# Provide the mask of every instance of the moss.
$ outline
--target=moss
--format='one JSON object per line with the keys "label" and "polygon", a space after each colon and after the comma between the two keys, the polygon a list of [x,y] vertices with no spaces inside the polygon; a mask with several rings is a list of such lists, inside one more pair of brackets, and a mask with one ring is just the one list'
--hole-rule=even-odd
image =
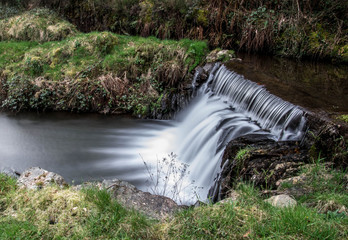
{"label": "moss", "polygon": [[220,61],[218,62],[223,62],[223,63],[227,62],[231,60],[236,56],[234,51],[232,50],[222,50],[219,48],[212,50],[208,55],[207,54],[206,60],[208,63],[213,62]]}
{"label": "moss", "polygon": [[47,9],[36,9],[27,12],[4,19],[0,20],[0,40],[4,41],[9,40],[34,41],[42,42],[60,40],[70,36],[76,35],[77,31],[76,27],[70,23],[58,17],[57,14]]}
{"label": "moss", "polygon": [[337,117],[339,119],[347,123],[348,123],[348,115],[341,115]]}

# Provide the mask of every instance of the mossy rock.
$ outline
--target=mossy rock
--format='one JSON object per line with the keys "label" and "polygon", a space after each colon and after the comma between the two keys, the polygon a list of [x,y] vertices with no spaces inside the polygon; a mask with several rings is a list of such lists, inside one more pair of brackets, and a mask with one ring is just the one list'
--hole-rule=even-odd
{"label": "mossy rock", "polygon": [[0,40],[5,41],[11,40],[32,41],[36,41],[41,42],[61,40],[70,36],[74,36],[78,32],[75,26],[68,22],[60,18],[53,12],[47,9],[33,9],[35,10],[28,11],[18,15],[13,16],[9,18],[0,20]]}
{"label": "mossy rock", "polygon": [[227,62],[231,60],[236,56],[234,51],[232,50],[222,50],[218,48],[210,52],[206,58],[206,60],[208,63],[215,62]]}

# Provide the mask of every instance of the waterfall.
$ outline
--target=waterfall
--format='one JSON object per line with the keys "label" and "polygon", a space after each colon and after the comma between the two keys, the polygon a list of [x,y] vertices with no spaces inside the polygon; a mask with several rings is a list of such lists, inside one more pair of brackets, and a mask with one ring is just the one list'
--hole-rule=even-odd
{"label": "waterfall", "polygon": [[[264,134],[277,141],[290,140],[300,140],[305,126],[304,112],[300,108],[269,93],[264,87],[246,79],[242,76],[234,72],[229,70],[223,65],[216,64],[210,74],[206,83],[194,91],[196,95],[187,108],[178,115],[177,119],[178,123],[175,131],[176,135],[176,146],[178,158],[181,162],[189,165],[188,172],[189,181],[194,181],[197,187],[194,193],[199,196],[199,200],[205,200],[209,189],[220,170],[220,164],[223,152],[227,144],[232,140],[236,138],[250,133],[257,134]],[[192,189],[184,191],[183,196],[192,194]]]}

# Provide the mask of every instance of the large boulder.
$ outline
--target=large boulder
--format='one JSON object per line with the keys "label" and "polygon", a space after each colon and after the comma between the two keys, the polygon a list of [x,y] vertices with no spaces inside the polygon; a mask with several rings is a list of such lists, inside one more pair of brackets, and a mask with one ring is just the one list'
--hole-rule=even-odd
{"label": "large boulder", "polygon": [[176,212],[186,207],[181,205],[176,204],[173,200],[167,197],[156,195],[151,194],[148,192],[144,192],[138,189],[130,183],[116,179],[112,180],[104,180],[102,184],[104,188],[106,188],[111,191],[114,198],[126,208],[132,208],[141,212],[151,218],[158,219],[162,219],[171,216]]}
{"label": "large boulder", "polygon": [[29,189],[40,189],[50,184],[56,184],[61,187],[64,187],[68,185],[62,176],[59,175],[55,173],[47,171],[39,167],[33,167],[24,171],[21,175],[18,180],[19,185]]}

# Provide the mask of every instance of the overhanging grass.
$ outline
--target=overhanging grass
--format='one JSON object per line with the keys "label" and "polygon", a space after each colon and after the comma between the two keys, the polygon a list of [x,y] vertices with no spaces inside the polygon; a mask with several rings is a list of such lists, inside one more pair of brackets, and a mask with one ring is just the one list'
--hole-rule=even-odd
{"label": "overhanging grass", "polygon": [[158,99],[166,88],[178,89],[188,78],[190,72],[194,67],[203,62],[208,49],[206,43],[184,39],[179,41],[167,40],[160,40],[152,37],[148,38],[126,36],[118,35],[107,32],[95,32],[87,34],[82,34],[57,42],[48,42],[41,44],[33,42],[0,42],[0,50],[2,54],[0,61],[0,75],[3,79],[1,89],[7,93],[1,107],[16,111],[32,109],[39,110],[60,110],[79,111],[128,112],[143,116],[158,104]]}

